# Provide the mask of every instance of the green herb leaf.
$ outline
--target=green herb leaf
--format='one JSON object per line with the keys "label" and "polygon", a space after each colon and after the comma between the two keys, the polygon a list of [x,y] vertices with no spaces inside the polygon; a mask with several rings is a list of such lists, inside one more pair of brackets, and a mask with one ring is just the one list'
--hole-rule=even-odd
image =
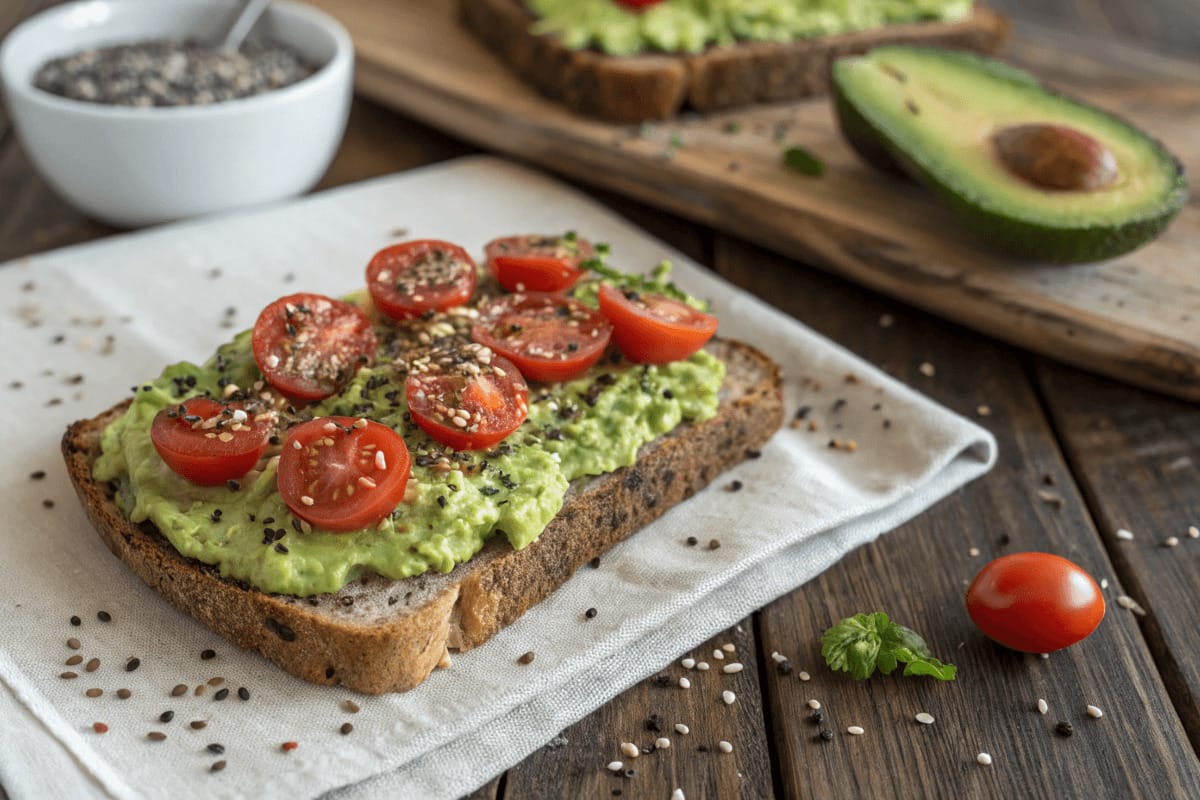
{"label": "green herb leaf", "polygon": [[827,630],[822,637],[822,654],[831,670],[848,672],[857,680],[866,679],[877,670],[886,675],[891,674],[900,663],[905,663],[904,676],[929,676],[941,680],[953,680],[956,675],[956,666],[943,663],[932,656],[924,639],[913,630],[890,621],[885,613],[877,612],[870,614],[857,614],[842,620]]}
{"label": "green herb leaf", "polygon": [[[611,250],[607,244],[601,243],[595,246],[595,256],[580,263],[580,267],[594,272],[601,277],[603,281],[622,289],[628,289],[640,292],[663,295],[674,298],[702,311],[708,311],[708,303],[692,296],[680,289],[668,279],[672,266],[670,261],[664,260],[658,263],[648,275],[627,273],[606,264]],[[581,284],[575,295],[591,295],[586,286]]]}
{"label": "green herb leaf", "polygon": [[822,174],[824,169],[823,164],[818,158],[802,147],[793,146],[785,149],[783,161],[786,167],[792,170],[811,177],[818,177]]}

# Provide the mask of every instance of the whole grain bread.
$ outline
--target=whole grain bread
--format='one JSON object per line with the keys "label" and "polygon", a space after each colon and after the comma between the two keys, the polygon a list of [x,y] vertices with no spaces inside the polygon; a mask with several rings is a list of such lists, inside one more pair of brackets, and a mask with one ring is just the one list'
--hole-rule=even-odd
{"label": "whole grain bread", "polygon": [[996,54],[1003,48],[1011,29],[1005,17],[979,5],[968,18],[954,23],[928,22],[892,25],[877,29],[782,43],[750,42],[711,48],[700,54],[650,54],[619,58],[592,50],[571,50],[556,35],[531,33],[534,16],[522,0],[459,0],[460,16],[465,26],[515,71],[545,95],[581,113],[617,123],[670,119],[686,107],[705,113],[761,103],[792,100],[823,93],[828,86],[831,61],[885,44],[921,44]]}
{"label": "whole grain bread", "polygon": [[778,367],[762,353],[738,341],[714,340],[707,348],[727,365],[718,414],[708,421],[685,425],[643,447],[636,464],[602,476],[578,480],[570,486],[563,508],[534,543],[516,552],[500,537],[494,537],[477,556],[446,574],[432,573],[395,582],[372,574],[348,585],[336,593],[307,598],[266,594],[240,582],[221,577],[217,569],[180,555],[151,524],[131,524],[114,503],[114,487],[91,478],[102,431],[128,407],[128,400],[91,419],[72,423],[63,437],[62,448],[71,480],[94,526],[110,550],[171,603],[242,648],[257,651],[293,675],[318,684],[339,684],[367,693],[402,691],[418,685],[452,652],[480,645],[563,584],[576,570],[711,482],[717,475],[763,444],[782,424],[782,402]]}

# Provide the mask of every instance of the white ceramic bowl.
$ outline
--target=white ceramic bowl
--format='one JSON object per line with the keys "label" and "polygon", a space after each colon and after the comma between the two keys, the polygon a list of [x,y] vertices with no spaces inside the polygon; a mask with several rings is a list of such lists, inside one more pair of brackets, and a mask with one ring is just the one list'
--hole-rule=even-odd
{"label": "white ceramic bowl", "polygon": [[0,72],[12,121],[25,149],[44,178],[79,210],[104,221],[128,228],[281,199],[304,192],[318,182],[334,156],[344,131],[352,92],[353,52],[349,35],[336,20],[306,5],[275,0],[253,33],[289,46],[318,70],[297,84],[255,96],[203,106],[150,108],[119,107],[66,99],[35,88],[31,80],[46,61],[92,47],[169,37],[217,41],[242,4],[229,0],[89,0],[61,5],[33,17],[11,31],[0,47]]}

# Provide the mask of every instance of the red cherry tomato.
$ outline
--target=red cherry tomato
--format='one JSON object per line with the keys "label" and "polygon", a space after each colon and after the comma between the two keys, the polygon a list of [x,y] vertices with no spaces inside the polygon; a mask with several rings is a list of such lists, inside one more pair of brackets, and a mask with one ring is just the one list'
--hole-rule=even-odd
{"label": "red cherry tomato", "polygon": [[247,414],[239,404],[227,404],[205,397],[197,397],[162,410],[154,418],[150,432],[152,444],[168,467],[191,482],[202,485],[218,485],[243,476],[254,467],[265,450],[274,425],[274,414]]}
{"label": "red cherry tomato", "polygon": [[637,363],[663,364],[687,358],[701,348],[716,332],[718,325],[716,318],[695,309],[679,300],[655,294],[643,294],[628,290],[623,290],[604,284],[599,290],[599,308],[613,325],[613,340],[626,358]]}
{"label": "red cherry tomato", "polygon": [[966,593],[967,613],[984,634],[1007,647],[1024,652],[1047,653],[1062,649],[1087,637],[1099,624],[1105,614],[1105,604],[1098,585],[1083,569],[1067,559],[1047,553],[1028,552],[1004,556],[989,563],[975,576]]}
{"label": "red cherry tomato", "polygon": [[488,265],[502,287],[508,291],[562,291],[571,287],[587,272],[578,266],[582,261],[594,257],[594,249],[590,242],[582,238],[524,235],[496,239],[486,244],[485,251]]}
{"label": "red cherry tomato", "polygon": [[504,439],[523,423],[528,414],[528,387],[517,367],[508,360],[485,347],[473,343],[445,358],[441,351],[432,351],[429,356],[412,361],[406,384],[406,395],[413,420],[433,439],[458,451],[485,449]]}
{"label": "red cherry tomato", "polygon": [[639,11],[662,2],[664,0],[614,0],[617,4],[635,11]]}
{"label": "red cherry tomato", "polygon": [[499,297],[480,310],[480,321],[473,326],[471,336],[475,341],[488,347],[512,361],[526,379],[534,381],[566,381],[581,376],[602,356],[612,330],[608,322],[602,315],[576,300],[560,295],[541,292],[526,292]]}
{"label": "red cherry tomato", "polygon": [[420,316],[428,311],[441,311],[467,302],[473,295],[477,280],[477,266],[468,253],[456,245],[438,240],[415,240],[387,247],[375,254],[367,266],[366,274],[368,290],[380,311],[393,319],[402,320]]}
{"label": "red cherry tomato", "polygon": [[268,382],[289,398],[301,401],[317,400],[333,394],[356,374],[359,368],[373,361],[377,343],[370,321],[360,309],[335,299],[315,294],[294,294],[279,299],[266,307],[256,321],[252,335],[252,347],[254,359]]}
{"label": "red cherry tomato", "polygon": [[388,515],[403,499],[411,465],[409,453],[401,436],[390,428],[377,422],[349,417],[322,417],[290,428],[281,453],[278,468],[278,486],[281,497],[295,515],[316,527],[334,531],[354,531],[374,525]]}

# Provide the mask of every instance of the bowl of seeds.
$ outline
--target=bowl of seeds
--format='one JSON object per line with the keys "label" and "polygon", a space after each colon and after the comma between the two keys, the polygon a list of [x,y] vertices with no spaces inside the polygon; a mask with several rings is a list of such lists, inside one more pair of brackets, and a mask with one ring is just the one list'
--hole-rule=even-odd
{"label": "bowl of seeds", "polygon": [[0,75],[11,120],[25,151],[46,181],[76,208],[93,217],[121,227],[135,227],[279,200],[305,192],[320,180],[336,152],[345,128],[352,91],[353,48],[346,30],[332,17],[300,3],[275,0],[238,49],[222,48],[221,41],[243,5],[236,0],[87,0],[56,6],[25,21],[0,42]]}

